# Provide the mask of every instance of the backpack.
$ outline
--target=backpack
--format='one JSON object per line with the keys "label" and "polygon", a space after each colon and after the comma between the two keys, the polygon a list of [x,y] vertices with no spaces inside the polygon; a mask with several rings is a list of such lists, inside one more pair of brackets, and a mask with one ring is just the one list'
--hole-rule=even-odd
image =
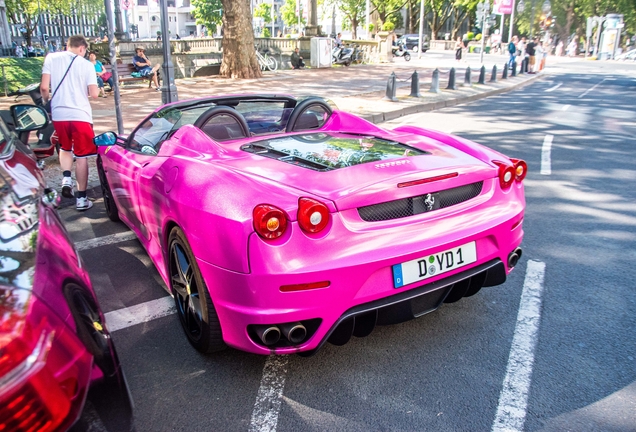
{"label": "backpack", "polygon": [[517,49],[514,43],[512,42],[510,42],[508,46],[508,50],[510,54],[514,54],[517,50]]}

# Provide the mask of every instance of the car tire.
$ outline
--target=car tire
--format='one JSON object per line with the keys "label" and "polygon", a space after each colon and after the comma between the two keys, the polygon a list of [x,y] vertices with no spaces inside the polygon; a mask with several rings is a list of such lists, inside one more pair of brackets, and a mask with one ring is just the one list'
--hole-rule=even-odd
{"label": "car tire", "polygon": [[180,322],[188,340],[193,347],[202,353],[207,354],[223,350],[227,347],[223,341],[221,325],[205,282],[202,277],[195,258],[182,230],[176,226],[170,233],[168,241],[169,248],[168,267],[171,291],[173,295]]}
{"label": "car tire", "polygon": [[404,58],[406,62],[410,61],[411,57],[411,55],[407,52],[404,53]]}
{"label": "car tire", "polygon": [[103,196],[104,204],[106,212],[108,217],[111,221],[116,222],[120,221],[119,212],[111,190],[106,177],[102,162],[101,155],[98,155],[96,162],[97,169]]}

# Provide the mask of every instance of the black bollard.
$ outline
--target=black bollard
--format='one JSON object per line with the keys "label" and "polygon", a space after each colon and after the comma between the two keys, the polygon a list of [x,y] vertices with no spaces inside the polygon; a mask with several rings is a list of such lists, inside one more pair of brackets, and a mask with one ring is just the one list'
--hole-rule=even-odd
{"label": "black bollard", "polygon": [[508,65],[506,64],[504,64],[502,76],[502,79],[507,79],[508,77]]}
{"label": "black bollard", "polygon": [[470,67],[467,67],[465,73],[464,86],[471,86],[471,71]]}
{"label": "black bollard", "polygon": [[524,58],[520,64],[519,72],[519,76],[520,75],[524,74],[524,66],[525,60]]}
{"label": "black bollard", "polygon": [[448,85],[446,89],[449,90],[455,90],[457,89],[455,81],[455,69],[453,68],[452,67],[449,73],[449,78]]}
{"label": "black bollard", "polygon": [[418,71],[414,71],[411,77],[411,92],[409,96],[409,97],[413,97],[417,98],[421,97],[419,90],[419,76],[417,72]]}
{"label": "black bollard", "polygon": [[528,74],[529,60],[527,56],[524,60],[525,61],[524,68],[524,73]]}
{"label": "black bollard", "polygon": [[493,67],[490,82],[496,82],[497,80],[497,69],[496,65],[493,65]]}
{"label": "black bollard", "polygon": [[478,79],[478,84],[485,84],[485,75],[486,71],[485,66],[482,66],[480,70],[479,81]]}
{"label": "black bollard", "polygon": [[387,82],[387,86],[385,98],[391,101],[399,101],[396,97],[396,78],[395,73],[392,72]]}
{"label": "black bollard", "polygon": [[517,66],[516,62],[513,61],[512,65],[511,76],[511,77],[515,77],[517,74]]}
{"label": "black bollard", "polygon": [[436,93],[440,93],[439,86],[439,71],[440,70],[436,69],[433,71],[432,78],[431,87],[429,91],[429,92]]}

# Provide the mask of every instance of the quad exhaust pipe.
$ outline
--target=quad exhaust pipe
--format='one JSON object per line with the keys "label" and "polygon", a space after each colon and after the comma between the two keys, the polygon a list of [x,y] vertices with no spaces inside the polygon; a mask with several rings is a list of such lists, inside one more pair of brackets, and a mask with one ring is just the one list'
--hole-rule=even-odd
{"label": "quad exhaust pipe", "polygon": [[276,344],[280,340],[281,334],[280,330],[277,326],[273,325],[260,325],[254,327],[256,333],[258,337],[264,345],[268,346]]}
{"label": "quad exhaust pipe", "polygon": [[508,259],[508,267],[511,268],[515,267],[522,255],[522,250],[521,248],[517,248],[509,254]]}
{"label": "quad exhaust pipe", "polygon": [[295,322],[278,325],[284,337],[291,343],[295,345],[301,343],[305,338],[307,334],[306,328],[299,322]]}
{"label": "quad exhaust pipe", "polygon": [[307,331],[304,325],[299,322],[293,322],[277,325],[261,325],[253,326],[256,334],[262,343],[267,346],[274,345],[280,341],[281,336],[288,340],[291,344],[296,345],[304,341],[307,335]]}

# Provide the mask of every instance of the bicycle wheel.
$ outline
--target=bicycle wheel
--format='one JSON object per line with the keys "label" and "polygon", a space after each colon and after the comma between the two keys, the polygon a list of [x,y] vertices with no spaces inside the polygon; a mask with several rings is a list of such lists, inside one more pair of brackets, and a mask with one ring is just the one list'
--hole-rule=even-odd
{"label": "bicycle wheel", "polygon": [[278,63],[276,59],[272,56],[267,56],[266,60],[267,64],[267,68],[271,71],[276,71],[278,66]]}

